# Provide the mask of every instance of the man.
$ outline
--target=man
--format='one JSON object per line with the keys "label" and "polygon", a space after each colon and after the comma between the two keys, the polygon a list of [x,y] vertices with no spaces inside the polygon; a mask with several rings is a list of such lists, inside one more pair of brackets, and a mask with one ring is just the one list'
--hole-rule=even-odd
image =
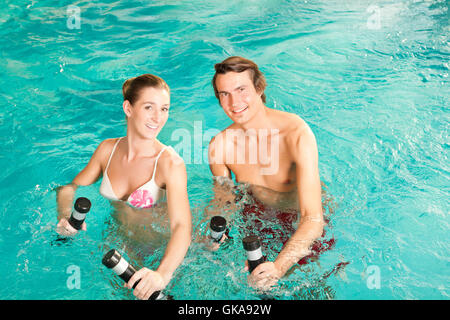
{"label": "man", "polygon": [[297,115],[272,109],[265,106],[266,98],[264,92],[266,85],[264,77],[254,62],[244,58],[233,56],[215,65],[216,72],[212,81],[215,93],[224,111],[234,123],[212,138],[209,147],[210,170],[214,176],[231,178],[232,172],[237,182],[250,184],[255,197],[272,206],[277,206],[278,199],[290,194],[295,194],[297,209],[300,213],[300,221],[296,230],[273,262],[269,261],[262,263],[251,273],[249,280],[255,287],[266,288],[272,286],[298,261],[309,254],[309,249],[314,240],[320,237],[323,231],[323,218],[321,198],[321,186],[318,168],[318,152],[314,134],[305,122]]}

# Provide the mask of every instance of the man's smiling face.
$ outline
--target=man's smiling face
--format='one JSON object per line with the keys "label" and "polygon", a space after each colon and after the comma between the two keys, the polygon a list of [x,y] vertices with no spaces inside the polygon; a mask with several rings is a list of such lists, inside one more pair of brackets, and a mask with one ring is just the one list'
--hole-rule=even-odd
{"label": "man's smiling face", "polygon": [[218,93],[220,103],[225,112],[234,123],[243,124],[249,121],[258,111],[258,104],[262,104],[261,96],[262,92],[258,92],[256,88],[254,87],[250,71],[248,70],[239,73],[230,71],[224,74],[218,74],[215,81]]}

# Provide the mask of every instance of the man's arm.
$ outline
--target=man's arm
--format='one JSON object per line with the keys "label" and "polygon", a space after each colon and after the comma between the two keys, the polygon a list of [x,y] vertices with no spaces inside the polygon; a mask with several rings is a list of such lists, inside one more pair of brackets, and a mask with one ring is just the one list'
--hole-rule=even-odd
{"label": "man's arm", "polygon": [[279,254],[274,262],[264,262],[254,269],[249,280],[257,287],[269,287],[273,285],[295,264],[303,257],[309,254],[309,249],[314,240],[320,237],[323,231],[323,216],[321,200],[321,187],[318,166],[318,154],[316,141],[314,135],[308,126],[306,128],[291,135],[289,143],[296,166],[296,176],[298,193],[300,208],[300,221],[297,229],[290,239]]}
{"label": "man's arm", "polygon": [[318,165],[318,153],[316,141],[313,133],[309,127],[306,127],[293,142],[294,158],[296,165],[296,175],[298,195],[300,210],[300,221],[297,229],[278,256],[274,262],[276,267],[283,275],[296,263],[302,258],[310,253],[309,249],[313,242],[323,234],[323,216],[321,198],[321,188]]}
{"label": "man's arm", "polygon": [[226,166],[225,161],[225,143],[223,133],[220,133],[211,140],[209,144],[208,153],[209,164],[211,172],[214,176],[221,176],[231,178],[231,173],[230,169]]}
{"label": "man's arm", "polygon": [[220,134],[211,140],[208,151],[209,160],[209,164],[211,172],[214,177],[213,181],[214,185],[213,189],[214,191],[214,198],[206,208],[207,216],[214,215],[215,208],[222,208],[229,204],[234,204],[235,199],[234,195],[231,191],[234,184],[231,178],[231,172],[225,163],[225,143],[222,139],[223,136]]}
{"label": "man's arm", "polygon": [[[231,170],[225,165],[224,146],[221,133],[210,140],[208,151],[208,156],[210,169],[213,176],[213,188],[214,196],[205,208],[205,215],[200,224],[201,226],[208,221],[214,216],[218,215],[223,216],[227,221],[232,212],[236,211],[235,201],[235,197],[232,191],[234,184],[231,178]],[[211,250],[217,250],[220,246],[215,243],[211,245],[210,241],[206,240],[209,238],[200,235],[196,240],[197,241],[204,242],[207,248]],[[222,236],[222,242],[226,239],[225,235]]]}
{"label": "man's arm", "polygon": [[217,208],[224,209],[222,208],[228,207],[229,208],[228,212],[231,212],[234,207],[235,209],[235,197],[233,191],[234,184],[231,178],[231,171],[226,164],[225,160],[226,148],[226,141],[222,132],[210,140],[208,151],[209,167],[214,178],[213,179],[214,187],[213,185],[214,197],[213,199],[208,205],[205,210],[206,211],[207,219],[217,214]]}

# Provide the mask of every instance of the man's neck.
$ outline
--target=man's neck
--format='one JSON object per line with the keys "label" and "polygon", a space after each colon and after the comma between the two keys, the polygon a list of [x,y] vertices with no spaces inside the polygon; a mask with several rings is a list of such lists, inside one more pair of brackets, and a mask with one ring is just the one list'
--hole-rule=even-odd
{"label": "man's neck", "polygon": [[261,129],[271,129],[275,128],[272,123],[268,115],[268,113],[270,109],[263,104],[262,103],[260,107],[259,105],[260,110],[255,114],[255,116],[245,123],[237,125],[246,131],[250,129],[258,130]]}

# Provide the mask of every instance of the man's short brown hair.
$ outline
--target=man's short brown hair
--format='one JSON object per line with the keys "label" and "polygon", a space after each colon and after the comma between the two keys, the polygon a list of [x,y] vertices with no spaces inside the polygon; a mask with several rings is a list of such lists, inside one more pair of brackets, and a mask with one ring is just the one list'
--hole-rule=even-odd
{"label": "man's short brown hair", "polygon": [[212,80],[212,83],[216,97],[219,99],[218,91],[216,85],[216,79],[218,74],[224,74],[228,72],[243,72],[249,70],[252,78],[253,84],[256,90],[262,92],[261,98],[264,104],[266,101],[266,97],[264,91],[266,87],[266,82],[265,78],[263,74],[259,69],[256,63],[248,59],[241,57],[237,56],[233,56],[226,59],[220,63],[215,64],[215,69],[216,71]]}

